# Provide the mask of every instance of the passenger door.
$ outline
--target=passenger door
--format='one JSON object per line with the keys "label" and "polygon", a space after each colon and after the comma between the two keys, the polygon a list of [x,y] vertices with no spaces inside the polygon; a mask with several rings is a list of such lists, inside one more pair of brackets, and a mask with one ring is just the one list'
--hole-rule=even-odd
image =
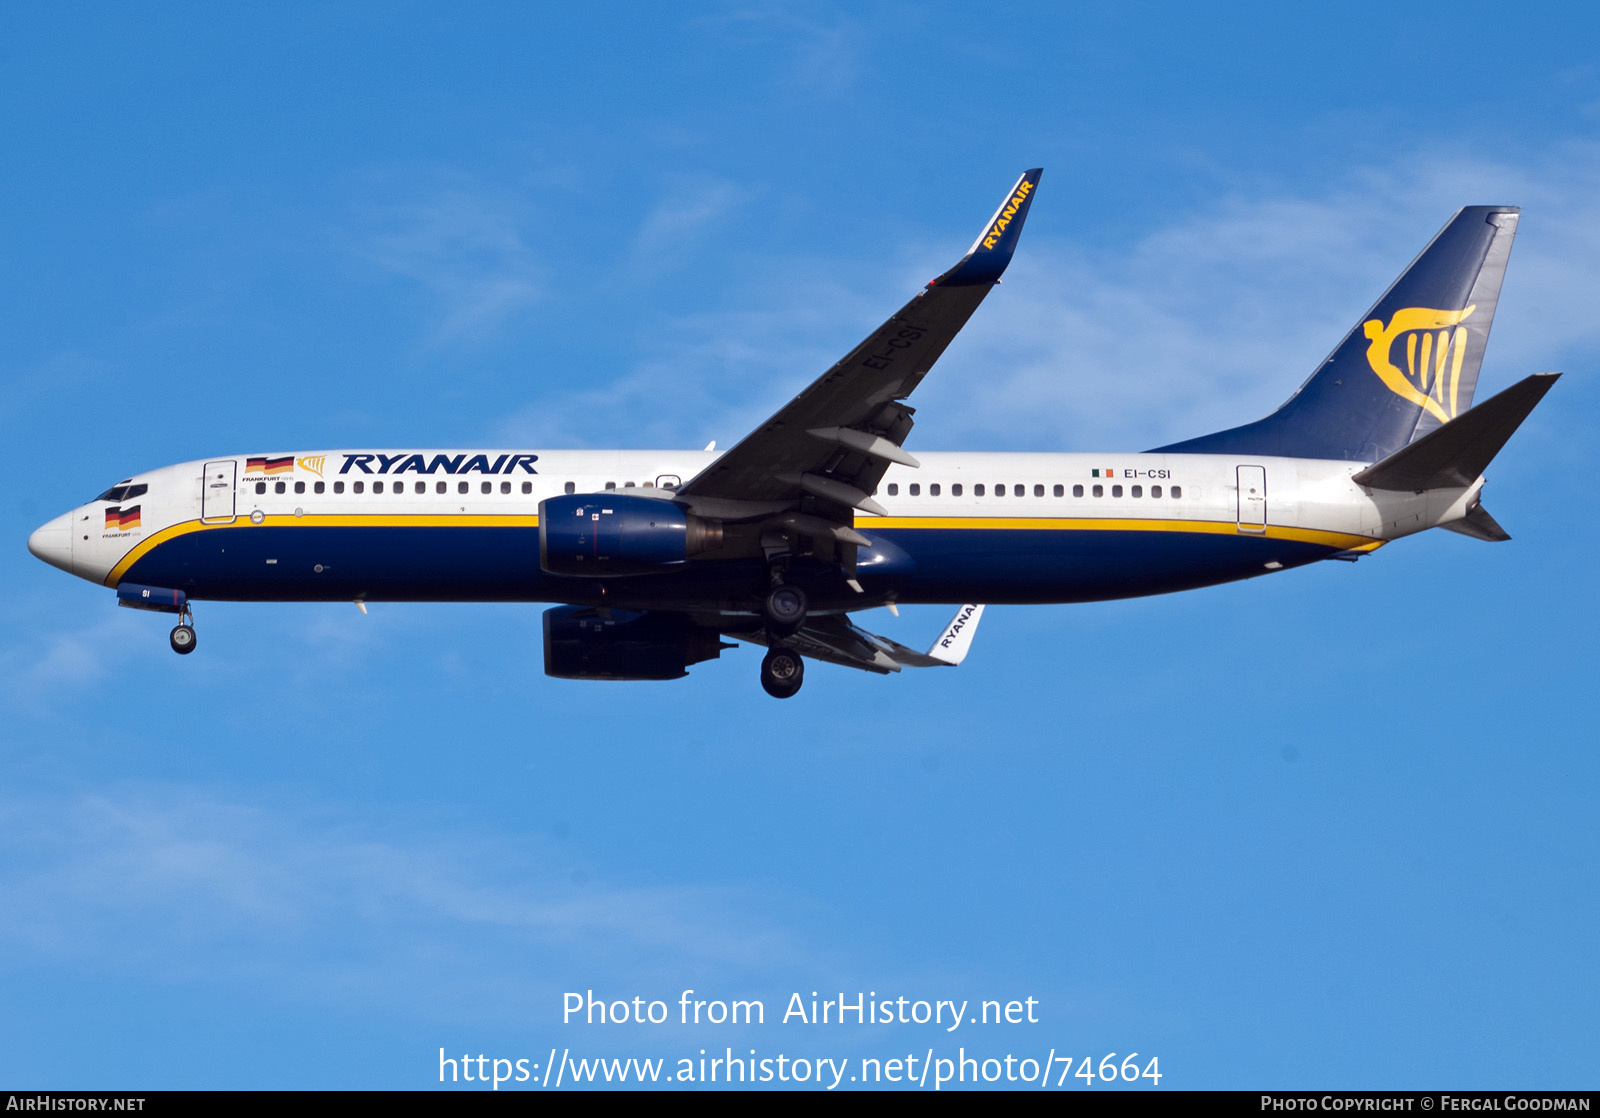
{"label": "passenger door", "polygon": [[234,520],[237,461],[233,460],[206,463],[202,486],[202,521],[206,523],[218,523]]}
{"label": "passenger door", "polygon": [[1264,466],[1242,465],[1237,467],[1237,518],[1238,532],[1264,533],[1266,529],[1266,472]]}

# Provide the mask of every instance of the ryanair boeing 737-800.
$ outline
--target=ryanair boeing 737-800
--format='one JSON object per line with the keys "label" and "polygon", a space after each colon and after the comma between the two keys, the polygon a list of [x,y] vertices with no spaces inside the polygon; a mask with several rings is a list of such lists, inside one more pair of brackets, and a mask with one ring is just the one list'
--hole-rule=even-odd
{"label": "ryanair boeing 737-800", "polygon": [[984,606],[965,604],[926,653],[859,629],[850,613],[900,603],[1069,603],[1165,593],[1366,554],[1398,538],[1438,526],[1486,541],[1509,538],[1479,502],[1486,466],[1559,375],[1532,375],[1474,408],[1471,403],[1520,211],[1488,205],[1461,209],[1290,399],[1261,421],[1137,454],[908,453],[913,391],[1000,278],[1012,256],[1041,175],[1037,168],[1023,175],[964,257],[753,433],[725,452],[358,449],[216,457],[136,474],[32,533],[29,550],[48,563],[115,591],[119,605],[177,614],[170,644],[180,654],[194,651],[193,601],[498,601],[561,603],[544,612],[545,672],[566,679],[674,679],[742,639],[766,648],[760,681],[777,698],[800,689],[805,656],[880,673],[961,662]]}

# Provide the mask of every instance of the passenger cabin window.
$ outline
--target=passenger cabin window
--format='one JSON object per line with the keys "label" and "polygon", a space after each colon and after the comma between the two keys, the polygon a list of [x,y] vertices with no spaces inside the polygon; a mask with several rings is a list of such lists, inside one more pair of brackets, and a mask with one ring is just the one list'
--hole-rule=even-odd
{"label": "passenger cabin window", "polygon": [[935,497],[940,496],[941,488],[939,483],[933,483],[929,485],[929,495]]}
{"label": "passenger cabin window", "polygon": [[420,495],[426,493],[426,482],[419,481],[413,484],[415,493]]}
{"label": "passenger cabin window", "polygon": [[981,497],[985,495],[985,486],[981,483],[974,485],[973,490],[975,496]]}
{"label": "passenger cabin window", "polygon": [[[333,490],[335,494],[343,494],[345,490],[345,484],[342,480],[334,482]],[[359,488],[355,491],[360,492]],[[356,484],[359,486],[359,482]]]}
{"label": "passenger cabin window", "polygon": [[1131,497],[1135,498],[1139,498],[1143,496],[1142,486],[1137,485],[1131,487]]}
{"label": "passenger cabin window", "polygon": [[508,481],[502,481],[500,487],[501,494],[509,494],[511,491],[511,483]]}
{"label": "passenger cabin window", "polygon": [[481,493],[485,495],[492,493],[492,483],[485,481],[481,483]]}
{"label": "passenger cabin window", "polygon": [[446,494],[448,490],[448,484],[443,481],[436,482],[436,492],[439,494]]}
{"label": "passenger cabin window", "polygon": [[458,484],[458,494],[463,495],[467,494],[470,488],[469,483],[465,481],[460,481]]}
{"label": "passenger cabin window", "polygon": [[951,487],[952,496],[959,497],[963,495],[963,485],[960,483],[954,483]]}
{"label": "passenger cabin window", "polygon": [[608,490],[615,490],[617,487],[615,481],[609,481],[605,483],[604,489]]}
{"label": "passenger cabin window", "polygon": [[[397,495],[405,495],[405,482],[393,482],[393,492]],[[418,483],[419,489],[421,489],[422,483]]]}
{"label": "passenger cabin window", "polygon": [[325,491],[325,482],[321,481],[318,481],[314,483],[313,489],[315,494],[323,494]]}
{"label": "passenger cabin window", "polygon": [[1160,498],[1162,495],[1162,487],[1158,485],[1151,487],[1151,494],[1152,498]]}
{"label": "passenger cabin window", "polygon": [[278,494],[282,494],[286,492],[286,482],[282,481],[274,482],[274,492]]}
{"label": "passenger cabin window", "polygon": [[364,489],[364,482],[359,480],[358,480],[353,483],[353,492],[356,494],[361,494]]}
{"label": "passenger cabin window", "polygon": [[567,481],[564,485],[564,492],[567,494],[571,494],[575,493],[575,483],[571,481]]}
{"label": "passenger cabin window", "polygon": [[1064,496],[1064,486],[1060,484],[1056,484],[1053,488],[1053,495],[1058,498]]}
{"label": "passenger cabin window", "polygon": [[296,481],[295,483],[294,490],[296,494],[304,494],[306,491],[306,484],[302,481]]}
{"label": "passenger cabin window", "polygon": [[1045,492],[1044,486],[1041,484],[1036,484],[1034,487],[1034,495],[1037,497],[1043,497]]}
{"label": "passenger cabin window", "polygon": [[1174,499],[1181,499],[1182,495],[1182,490],[1180,486],[1173,485],[1170,489],[1170,496]]}
{"label": "passenger cabin window", "polygon": [[1073,487],[1072,493],[1074,497],[1080,498],[1084,496],[1084,487],[1080,484],[1075,484]]}
{"label": "passenger cabin window", "polygon": [[1091,492],[1093,497],[1098,498],[1103,497],[1104,493],[1103,486],[1096,483],[1092,488]]}
{"label": "passenger cabin window", "polygon": [[525,495],[530,495],[532,492],[532,483],[529,481],[523,481],[521,485],[521,492]]}
{"label": "passenger cabin window", "polygon": [[899,492],[899,488],[897,483],[890,483],[887,487],[887,494],[890,496],[897,496]]}
{"label": "passenger cabin window", "polygon": [[[1025,496],[1026,490],[1026,486],[1022,484],[1016,484],[1013,489],[1013,495],[1017,497]],[[1042,486],[1039,491],[1038,495],[1042,495]]]}
{"label": "passenger cabin window", "polygon": [[919,483],[913,483],[908,486],[908,491],[910,496],[919,496],[921,491],[921,487]]}
{"label": "passenger cabin window", "polygon": [[255,485],[255,492],[258,494],[264,494],[266,491],[266,483],[263,481],[258,481]]}
{"label": "passenger cabin window", "polygon": [[635,482],[631,481],[625,481],[624,488],[631,488],[636,487]]}
{"label": "passenger cabin window", "polygon": [[1114,485],[1112,488],[1112,496],[1115,498],[1119,498],[1123,496],[1123,487],[1120,485]]}
{"label": "passenger cabin window", "polygon": [[995,485],[994,490],[994,495],[997,497],[1004,497],[1006,494],[1006,487],[1004,483]]}

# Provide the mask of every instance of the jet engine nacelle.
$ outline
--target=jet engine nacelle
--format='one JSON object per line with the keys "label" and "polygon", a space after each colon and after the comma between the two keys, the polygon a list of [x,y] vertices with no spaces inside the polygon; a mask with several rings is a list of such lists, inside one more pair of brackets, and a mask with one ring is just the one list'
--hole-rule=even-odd
{"label": "jet engine nacelle", "polygon": [[544,612],[545,673],[552,677],[571,679],[634,680],[664,680],[684,677],[689,665],[719,657],[723,646],[717,631],[696,627],[683,614],[598,609],[584,606],[562,606]]}
{"label": "jet engine nacelle", "polygon": [[694,516],[670,501],[608,492],[601,494],[577,494],[545,499],[539,505],[540,559],[542,569],[553,574],[592,577],[613,577],[661,572],[685,564],[690,556],[721,542],[721,523]]}

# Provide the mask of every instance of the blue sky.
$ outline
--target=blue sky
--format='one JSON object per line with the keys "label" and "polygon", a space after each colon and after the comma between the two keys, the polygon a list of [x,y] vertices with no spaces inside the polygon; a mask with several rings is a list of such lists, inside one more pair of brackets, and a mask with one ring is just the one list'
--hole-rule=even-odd
{"label": "blue sky", "polygon": [[[1166,5],[621,5],[607,10],[331,4],[220,12],[210,6],[11,8],[1,18],[0,428],[10,453],[0,676],[0,1082],[40,1087],[417,1087],[436,1082],[437,1049],[543,1061],[547,1052],[678,1057],[725,1046],[804,1056],[1156,1054],[1169,1087],[1595,1085],[1597,872],[1592,495],[1600,324],[1600,16],[1566,5],[1345,5],[1320,15],[1260,4],[1190,12]],[[884,680],[817,665],[796,700],[767,700],[747,648],[672,684],[580,684],[543,677],[537,606],[201,605],[199,652],[173,657],[162,624],[30,558],[27,532],[132,471],[206,455],[348,445],[700,446],[737,440],[957,257],[1021,168],[1046,170],[1014,268],[920,390],[912,449],[1134,450],[1255,418],[1284,399],[1457,206],[1486,202],[1525,207],[1481,384],[1485,394],[1544,368],[1569,372],[1492,468],[1484,503],[1516,538],[1494,546],[1433,532],[1364,559],[1173,597],[1089,606],[992,609],[965,666]],[[948,1036],[926,1026],[816,1029],[775,1023],[792,991],[1038,1001],[1041,1022]],[[682,989],[767,1002],[763,1028],[561,1025],[564,990],[675,1001]],[[862,619],[912,646],[932,639],[946,610]]]}

